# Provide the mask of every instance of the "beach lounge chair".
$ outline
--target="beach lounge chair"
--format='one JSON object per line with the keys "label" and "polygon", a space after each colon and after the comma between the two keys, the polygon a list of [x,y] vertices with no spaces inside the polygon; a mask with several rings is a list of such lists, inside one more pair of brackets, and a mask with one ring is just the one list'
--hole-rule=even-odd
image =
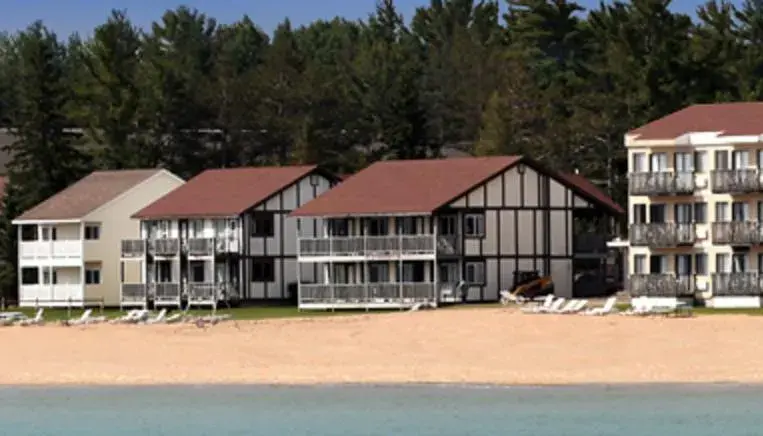
{"label": "beach lounge chair", "polygon": [[631,300],[631,306],[628,310],[621,312],[622,315],[629,316],[647,315],[651,313],[652,309],[652,305],[648,298],[638,297]]}
{"label": "beach lounge chair", "polygon": [[583,310],[589,301],[584,299],[582,300],[572,300],[576,303],[567,310],[563,310],[559,313],[566,314],[572,314],[577,313]]}
{"label": "beach lounge chair", "polygon": [[158,313],[156,317],[147,319],[145,321],[146,324],[155,324],[162,323],[166,322],[167,308],[163,309]]}
{"label": "beach lounge chair", "polygon": [[40,308],[36,313],[35,317],[33,318],[22,319],[17,321],[16,325],[22,326],[43,325],[44,321],[43,314],[44,316],[44,308]]}
{"label": "beach lounge chair", "polygon": [[110,320],[110,323],[137,323],[147,319],[149,314],[148,310],[144,309],[135,309],[131,310],[124,315]]}
{"label": "beach lounge chair", "polygon": [[615,312],[616,297],[610,297],[605,302],[604,306],[590,309],[581,313],[584,315],[592,315],[596,316],[603,315],[607,315]]}
{"label": "beach lounge chair", "polygon": [[567,303],[560,307],[556,309],[550,309],[545,312],[541,312],[544,313],[558,314],[565,313],[571,310],[578,304],[578,300],[571,300],[567,301]]}
{"label": "beach lounge chair", "polygon": [[180,312],[171,315],[166,318],[164,322],[168,324],[170,323],[174,323],[179,322],[183,319],[184,313]]}
{"label": "beach lounge chair", "polygon": [[537,313],[540,308],[544,308],[548,309],[554,301],[554,295],[550,294],[545,297],[545,298],[541,304],[539,305],[523,308],[522,307],[522,311],[526,313]]}
{"label": "beach lounge chair", "polygon": [[554,313],[559,311],[564,303],[565,303],[566,299],[561,297],[556,300],[552,302],[551,306],[539,306],[535,308],[536,309],[525,313],[533,313],[537,314],[546,313]]}
{"label": "beach lounge chair", "polygon": [[9,326],[20,320],[27,318],[22,312],[0,312],[0,326]]}

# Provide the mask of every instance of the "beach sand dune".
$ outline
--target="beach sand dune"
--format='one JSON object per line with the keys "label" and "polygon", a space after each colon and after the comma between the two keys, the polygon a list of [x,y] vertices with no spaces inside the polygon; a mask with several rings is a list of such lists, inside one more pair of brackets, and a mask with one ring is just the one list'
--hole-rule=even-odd
{"label": "beach sand dune", "polygon": [[229,322],[201,330],[193,325],[133,326],[98,325],[83,327],[1,327],[0,384],[78,384],[331,383],[390,383],[429,382],[530,384],[677,382],[763,382],[763,317],[737,315],[696,317],[691,319],[525,315],[506,309],[465,309],[371,315]]}

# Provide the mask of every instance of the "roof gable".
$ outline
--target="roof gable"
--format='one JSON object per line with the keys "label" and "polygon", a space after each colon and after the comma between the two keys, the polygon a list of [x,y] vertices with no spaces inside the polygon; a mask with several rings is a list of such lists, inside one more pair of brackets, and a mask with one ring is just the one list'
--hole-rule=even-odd
{"label": "roof gable", "polygon": [[259,204],[318,169],[316,165],[306,165],[302,166],[229,168],[206,170],[148,206],[134,214],[132,218],[149,219],[199,217],[219,217],[236,216]]}
{"label": "roof gable", "polygon": [[674,139],[687,134],[702,132],[717,132],[721,136],[758,136],[763,135],[763,102],[738,102],[736,103],[702,104],[693,105],[653,121],[645,125],[630,131],[628,135],[635,136],[635,140],[663,140]]}
{"label": "roof gable", "polygon": [[132,170],[98,171],[92,173],[23,213],[14,221],[61,220],[68,220],[81,219],[91,212],[106,204],[133,187],[163,170],[159,169],[138,169]]}

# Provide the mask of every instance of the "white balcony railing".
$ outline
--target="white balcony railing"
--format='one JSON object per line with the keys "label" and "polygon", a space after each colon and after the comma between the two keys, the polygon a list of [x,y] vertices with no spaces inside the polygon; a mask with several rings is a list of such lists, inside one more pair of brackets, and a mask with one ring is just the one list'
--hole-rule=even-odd
{"label": "white balcony railing", "polygon": [[367,303],[406,303],[436,301],[435,284],[431,282],[392,282],[388,283],[346,284],[300,284],[300,304],[328,303],[335,304],[346,303],[350,304]]}
{"label": "white balcony railing", "polygon": [[306,257],[341,256],[405,255],[430,254],[437,252],[448,254],[453,254],[456,250],[455,244],[447,237],[438,237],[436,244],[434,235],[396,235],[392,236],[384,236],[313,238],[299,238],[299,256]]}
{"label": "white balcony railing", "polygon": [[55,241],[23,241],[19,243],[19,256],[24,259],[72,259],[81,258],[83,254],[83,244],[81,240],[59,240]]}
{"label": "white balcony railing", "polygon": [[19,300],[26,305],[37,305],[44,306],[53,303],[68,304],[66,303],[82,302],[83,298],[83,288],[81,284],[57,284],[55,285],[45,284],[39,285],[22,285],[20,288]]}

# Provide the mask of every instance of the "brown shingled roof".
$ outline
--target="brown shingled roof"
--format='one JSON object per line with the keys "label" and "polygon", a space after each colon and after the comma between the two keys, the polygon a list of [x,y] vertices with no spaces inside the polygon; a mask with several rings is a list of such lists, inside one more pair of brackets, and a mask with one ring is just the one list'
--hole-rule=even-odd
{"label": "brown shingled roof", "polygon": [[737,103],[699,104],[690,106],[651,122],[627,133],[631,135],[638,135],[635,140],[674,139],[687,133],[700,132],[719,132],[721,136],[736,136],[763,135],[763,102],[739,102]]}
{"label": "brown shingled roof", "polygon": [[133,218],[149,219],[197,217],[220,217],[235,216],[261,203],[316,170],[318,166],[312,165],[302,166],[266,167],[255,167],[216,169],[206,170],[148,206],[134,214]]}
{"label": "brown shingled roof", "polygon": [[588,199],[603,205],[616,214],[623,212],[619,207],[615,208],[595,196],[588,190],[577,185],[577,180],[563,178],[543,168],[535,162],[520,156],[501,156],[497,157],[480,157],[416,160],[380,161],[353,175],[337,186],[293,212],[291,216],[328,216],[390,214],[428,214],[462,196],[477,185],[494,177],[520,162],[524,163],[543,173],[550,175]]}
{"label": "brown shingled roof", "polygon": [[137,170],[97,171],[92,173],[65,189],[23,213],[15,220],[54,220],[81,219],[89,213],[102,206],[133,187],[163,170],[159,169],[139,169]]}

